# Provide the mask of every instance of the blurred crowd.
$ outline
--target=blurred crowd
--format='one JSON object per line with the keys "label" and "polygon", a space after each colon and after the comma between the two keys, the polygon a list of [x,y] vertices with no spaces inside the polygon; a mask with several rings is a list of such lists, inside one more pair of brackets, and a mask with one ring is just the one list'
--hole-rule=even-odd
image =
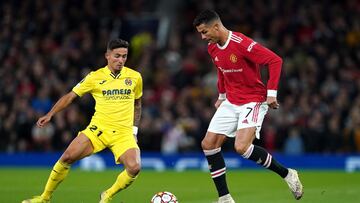
{"label": "blurred crowd", "polygon": [[[0,132],[1,136],[0,151],[7,152],[42,151],[62,151],[88,123],[94,110],[94,100],[89,96],[78,99],[67,109],[57,114],[49,125],[41,129],[36,127],[36,120],[49,110],[60,97],[69,91],[90,71],[106,65],[104,56],[107,41],[112,38],[124,36],[131,43],[129,59],[126,65],[141,72],[144,80],[143,111],[138,138],[140,147],[145,151],[158,151],[169,153],[200,151],[200,143],[215,110],[214,105],[218,95],[216,70],[207,53],[207,45],[191,24],[198,11],[208,8],[216,10],[227,28],[244,33],[272,50],[282,57],[284,61],[278,96],[280,110],[270,110],[263,124],[260,140],[255,141],[270,151],[291,154],[316,153],[351,153],[360,152],[360,2],[356,0],[334,1],[326,0],[314,1],[278,0],[242,1],[180,0],[164,39],[151,30],[156,21],[135,31],[133,27],[124,25],[137,25],[137,19],[157,18],[159,23],[167,16],[159,15],[159,5],[165,1],[127,0],[96,1],[92,0],[79,1],[63,0],[19,0],[15,1],[0,1]],[[233,140],[229,139],[222,149],[232,151]],[[165,40],[166,44],[160,46],[159,40]],[[266,67],[262,73],[266,82]]]}

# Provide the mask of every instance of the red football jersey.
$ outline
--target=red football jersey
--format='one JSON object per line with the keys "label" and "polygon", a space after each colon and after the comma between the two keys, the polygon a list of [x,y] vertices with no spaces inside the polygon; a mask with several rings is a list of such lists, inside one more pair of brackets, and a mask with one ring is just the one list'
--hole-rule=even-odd
{"label": "red football jersey", "polygon": [[[281,71],[282,59],[270,50],[259,44],[241,33],[229,31],[229,36],[225,44],[222,46],[216,43],[208,43],[208,51],[213,61],[217,68],[218,74],[218,87],[219,93],[226,93],[226,98],[233,104],[239,105],[251,102],[266,102],[267,90],[277,90]],[[261,82],[260,65],[267,65],[269,69],[269,79],[267,83],[267,87]]]}

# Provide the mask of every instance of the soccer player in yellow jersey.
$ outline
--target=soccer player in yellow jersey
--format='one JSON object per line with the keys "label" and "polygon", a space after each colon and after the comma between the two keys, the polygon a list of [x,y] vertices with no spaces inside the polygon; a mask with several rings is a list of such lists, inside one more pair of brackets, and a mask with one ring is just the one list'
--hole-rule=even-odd
{"label": "soccer player in yellow jersey", "polygon": [[105,56],[107,60],[107,66],[91,72],[68,93],[59,99],[48,113],[37,121],[38,128],[44,127],[56,113],[69,106],[76,97],[81,97],[86,93],[90,93],[96,101],[95,112],[88,127],[79,133],[70,144],[54,166],[51,172],[43,192],[40,196],[36,196],[32,199],[24,200],[23,203],[41,203],[50,202],[51,197],[56,188],[65,178],[69,171],[71,165],[75,162],[85,157],[98,152],[106,148],[110,149],[114,155],[115,162],[124,164],[124,169],[118,176],[114,184],[100,195],[100,203],[105,203],[110,202],[113,196],[118,192],[129,186],[136,178],[141,168],[140,159],[140,152],[136,139],[137,129],[141,115],[142,78],[140,73],[124,66],[127,59],[129,45],[127,41],[119,39],[109,40]]}

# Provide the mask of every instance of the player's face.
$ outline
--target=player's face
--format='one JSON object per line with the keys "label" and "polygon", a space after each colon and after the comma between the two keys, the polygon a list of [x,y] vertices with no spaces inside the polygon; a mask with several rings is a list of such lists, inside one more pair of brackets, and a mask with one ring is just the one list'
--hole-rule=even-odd
{"label": "player's face", "polygon": [[216,24],[212,23],[210,24],[200,24],[200,25],[196,27],[197,31],[201,34],[201,38],[209,43],[216,43],[218,42],[218,38],[216,34],[217,33],[217,29]]}
{"label": "player's face", "polygon": [[115,48],[117,49],[109,50],[107,51],[105,55],[106,58],[108,63],[108,67],[113,71],[116,72],[121,70],[125,63],[127,59],[128,53],[128,49],[126,48]]}

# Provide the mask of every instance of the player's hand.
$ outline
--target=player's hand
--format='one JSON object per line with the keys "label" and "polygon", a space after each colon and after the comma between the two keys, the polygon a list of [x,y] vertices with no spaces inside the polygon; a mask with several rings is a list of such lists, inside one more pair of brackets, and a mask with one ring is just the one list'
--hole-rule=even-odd
{"label": "player's hand", "polygon": [[276,97],[267,97],[267,100],[266,101],[268,105],[271,109],[278,109],[280,105],[277,101]]}
{"label": "player's hand", "polygon": [[47,114],[47,115],[40,117],[37,122],[37,126],[40,128],[44,127],[51,119],[52,116],[51,116]]}
{"label": "player's hand", "polygon": [[224,101],[226,100],[218,99],[215,104],[216,105],[214,105],[216,109],[220,106],[223,101]]}

